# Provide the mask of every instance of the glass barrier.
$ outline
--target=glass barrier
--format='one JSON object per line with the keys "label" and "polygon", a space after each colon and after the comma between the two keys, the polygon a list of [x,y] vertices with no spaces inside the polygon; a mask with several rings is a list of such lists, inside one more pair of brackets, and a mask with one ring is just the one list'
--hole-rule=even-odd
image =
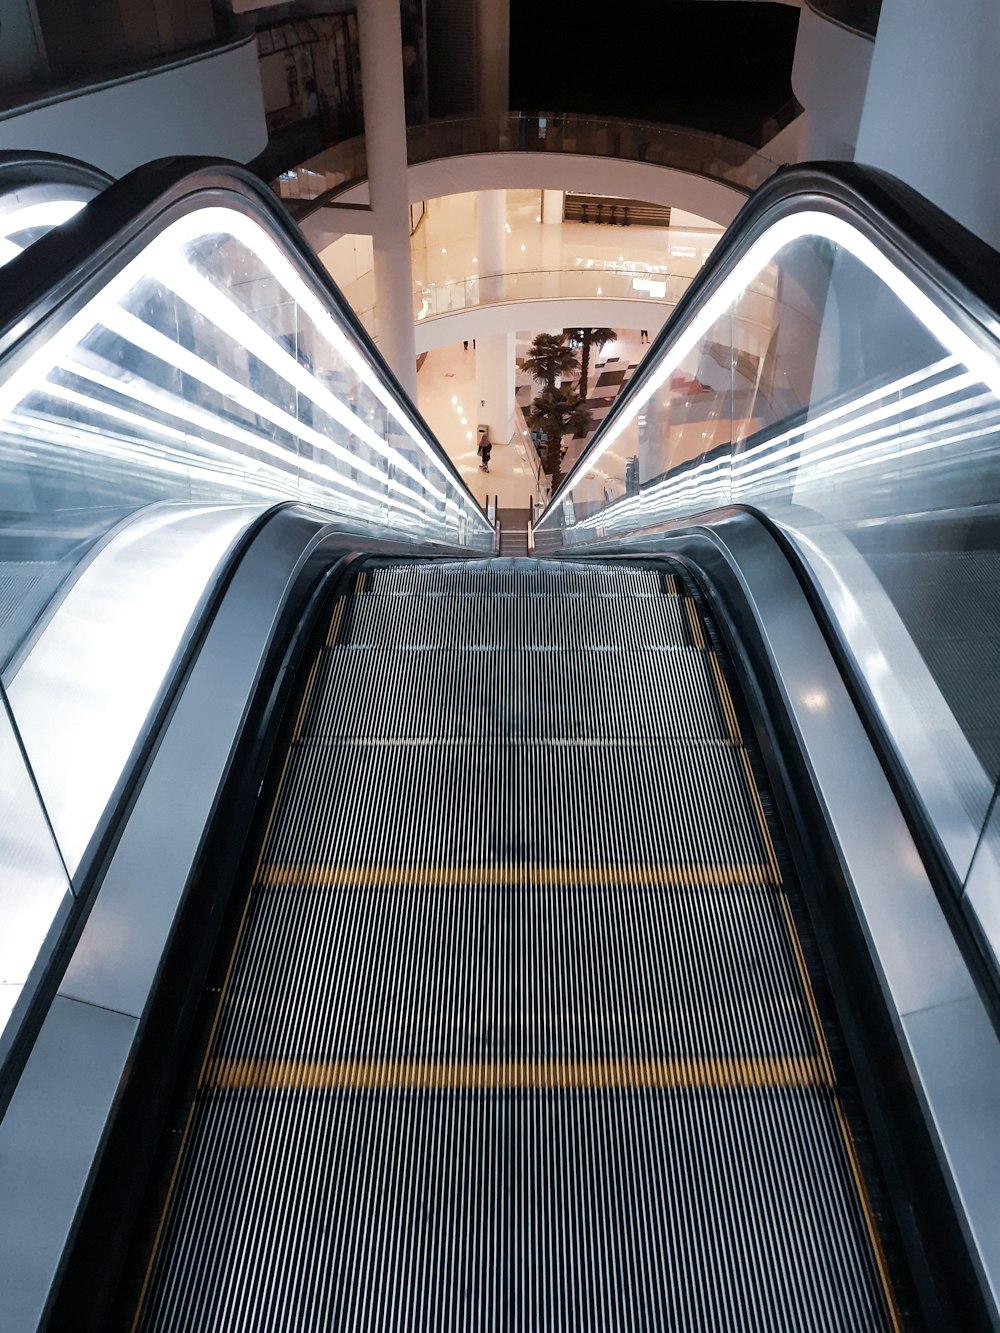
{"label": "glass barrier", "polygon": [[729,504],[752,506],[784,530],[816,580],[961,881],[967,876],[1000,772],[1000,559],[998,552],[1000,361],[997,347],[954,299],[839,214],[816,207],[775,217],[738,256],[731,247],[689,312],[680,312],[650,353],[642,379],[602,428],[536,527],[539,543],[559,537],[569,547],[621,537]]}
{"label": "glass barrier", "polygon": [[[76,877],[206,597],[251,526],[281,501],[301,502],[328,516],[342,533],[491,554],[494,530],[433,438],[355,332],[355,326],[254,200],[220,204],[217,184],[207,204],[195,196],[163,213],[157,204],[121,259],[104,259],[111,276],[85,272],[70,312],[58,308],[0,363],[0,723],[10,722],[10,738],[0,729],[0,783],[8,818],[0,844],[0,1043],[30,999],[31,978],[77,887]],[[30,255],[6,271],[14,291]]]}
{"label": "glass barrier", "polygon": [[[410,166],[446,157],[495,151],[555,152],[640,161],[706,176],[750,193],[777,169],[777,163],[749,146],[720,135],[652,122],[584,116],[573,113],[511,113],[497,122],[471,117],[435,120],[407,128],[407,155]],[[367,168],[363,136],[328,148],[280,177],[274,187],[284,201],[311,201],[366,179]]]}
{"label": "glass barrier", "polygon": [[54,591],[93,544],[141,507],[157,503],[309,503],[359,526],[404,537],[491,549],[492,535],[479,509],[417,419],[408,413],[340,323],[263,228],[232,208],[201,208],[170,224],[100,292],[13,372],[0,373],[0,471],[6,500],[0,518],[0,553],[7,591],[0,614],[0,657],[7,661]]}
{"label": "glass barrier", "polygon": [[[481,306],[518,302],[560,299],[636,301],[651,302],[660,308],[648,315],[652,326],[659,326],[668,311],[674,307],[691,283],[691,275],[673,272],[648,264],[641,265],[603,261],[602,266],[538,270],[510,270],[502,274],[486,276],[475,274],[463,278],[421,285],[414,292],[414,318],[417,323]],[[371,290],[362,291],[360,281],[345,288],[345,294],[361,297],[354,311],[368,332],[374,336],[378,334],[378,313]]]}
{"label": "glass barrier", "polygon": [[646,264],[640,272],[622,265],[615,269],[609,264],[605,267],[584,267],[543,270],[511,270],[496,276],[473,275],[450,281],[427,284],[415,290],[414,317],[419,320],[481,305],[530,300],[605,298],[609,299],[651,301],[669,306],[675,305],[690,284],[690,275],[673,273]]}

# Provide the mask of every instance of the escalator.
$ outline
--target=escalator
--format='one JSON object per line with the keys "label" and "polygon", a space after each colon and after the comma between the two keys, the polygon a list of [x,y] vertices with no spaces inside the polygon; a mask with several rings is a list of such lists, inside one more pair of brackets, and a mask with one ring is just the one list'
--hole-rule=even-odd
{"label": "escalator", "polygon": [[999,714],[990,688],[1000,351],[972,249],[884,182],[851,168],[784,173],[747,204],[553,500],[523,536],[538,558],[497,552],[494,527],[270,193],[237,167],[170,160],[134,172],[0,270],[0,575],[0,863],[12,888],[0,916],[0,1327],[23,1330],[494,1328],[889,1330],[1000,1328],[996,864],[1000,865]]}
{"label": "escalator", "polygon": [[169,1185],[146,1230],[155,1237],[133,1326],[139,1330],[374,1328],[915,1328],[890,1278],[884,1211],[863,1125],[850,1125],[835,1059],[800,936],[806,917],[720,646],[677,568],[503,560],[365,566],[333,606],[307,677],[256,869],[223,972],[194,1099],[171,1130]]}

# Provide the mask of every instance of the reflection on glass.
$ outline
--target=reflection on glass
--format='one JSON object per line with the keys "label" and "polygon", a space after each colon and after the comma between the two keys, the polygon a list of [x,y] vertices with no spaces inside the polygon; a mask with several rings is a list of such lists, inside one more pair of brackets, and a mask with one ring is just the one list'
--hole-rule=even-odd
{"label": "reflection on glass", "polygon": [[233,209],[202,209],[171,224],[21,366],[0,383],[0,471],[7,500],[0,520],[5,596],[0,607],[0,660],[6,660],[58,586],[99,539],[138,508],[158,502],[308,502],[363,530],[492,549],[492,532],[477,507],[430,441],[344,331],[337,318],[258,223]]}
{"label": "reflection on glass", "polygon": [[830,604],[886,724],[960,876],[968,869],[1000,769],[1000,565],[996,552],[1000,407],[1000,360],[985,334],[977,341],[949,311],[949,298],[919,286],[866,237],[844,220],[819,210],[786,214],[771,225],[720,275],[697,309],[659,352],[640,390],[597,438],[538,529],[560,525],[568,545],[627,534],[730,504],[752,505],[782,527],[798,547]]}

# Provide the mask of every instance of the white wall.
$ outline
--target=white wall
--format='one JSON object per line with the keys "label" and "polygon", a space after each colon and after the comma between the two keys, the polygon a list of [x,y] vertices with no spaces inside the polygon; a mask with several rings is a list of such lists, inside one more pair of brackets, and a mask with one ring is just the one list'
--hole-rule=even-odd
{"label": "white wall", "polygon": [[994,247],[1000,250],[1000,3],[996,0],[884,0],[857,144],[856,159],[896,174]]}
{"label": "white wall", "polygon": [[798,160],[853,159],[874,47],[873,41],[825,19],[807,6],[802,6],[791,76],[793,92],[805,109],[804,123],[800,128],[797,146]]}
{"label": "white wall", "polygon": [[64,154],[92,163],[117,177],[150,159],[177,154],[200,154],[249,161],[265,147],[267,140],[255,38],[236,46],[144,75],[89,89],[73,96],[34,103],[31,107],[0,115],[0,149],[32,149]]}

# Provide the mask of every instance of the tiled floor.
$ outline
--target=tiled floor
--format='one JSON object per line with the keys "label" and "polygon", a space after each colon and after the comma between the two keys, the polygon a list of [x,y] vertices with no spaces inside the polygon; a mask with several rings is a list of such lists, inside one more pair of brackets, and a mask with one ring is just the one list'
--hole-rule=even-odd
{"label": "tiled floor", "polygon": [[491,456],[489,473],[482,472],[476,450],[476,420],[463,410],[477,401],[474,352],[463,350],[461,343],[427,353],[418,370],[418,394],[420,411],[480,503],[485,505],[487,496],[497,497],[500,507],[527,507],[530,497],[544,500],[544,487],[539,487],[531,458],[521,444],[495,444]]}

